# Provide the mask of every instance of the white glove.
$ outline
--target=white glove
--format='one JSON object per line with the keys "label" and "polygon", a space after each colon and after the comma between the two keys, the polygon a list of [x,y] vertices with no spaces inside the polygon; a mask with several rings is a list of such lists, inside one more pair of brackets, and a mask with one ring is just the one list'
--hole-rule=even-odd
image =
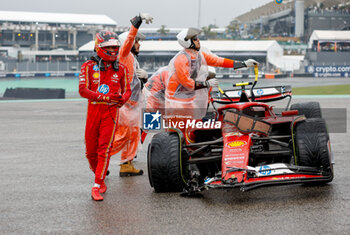
{"label": "white glove", "polygon": [[214,79],[211,79],[207,81],[206,82],[207,86],[210,87],[216,88],[219,87],[219,82],[216,78],[212,78]]}
{"label": "white glove", "polygon": [[249,59],[245,61],[244,62],[247,67],[254,67],[255,65],[259,65],[259,63],[253,59]]}
{"label": "white glove", "polygon": [[148,79],[148,74],[145,70],[141,69],[136,69],[136,74],[139,79]]}
{"label": "white glove", "polygon": [[140,16],[142,20],[144,20],[146,24],[152,23],[153,19],[153,18],[150,14],[146,13],[140,13],[139,16]]}

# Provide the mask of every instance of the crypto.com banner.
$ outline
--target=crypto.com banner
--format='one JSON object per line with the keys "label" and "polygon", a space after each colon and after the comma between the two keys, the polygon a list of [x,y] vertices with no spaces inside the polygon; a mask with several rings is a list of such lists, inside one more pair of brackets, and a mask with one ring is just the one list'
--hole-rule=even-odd
{"label": "crypto.com banner", "polygon": [[314,77],[349,77],[350,73],[350,65],[336,66],[330,65],[326,65],[328,66],[306,66],[306,72],[310,73],[314,75]]}

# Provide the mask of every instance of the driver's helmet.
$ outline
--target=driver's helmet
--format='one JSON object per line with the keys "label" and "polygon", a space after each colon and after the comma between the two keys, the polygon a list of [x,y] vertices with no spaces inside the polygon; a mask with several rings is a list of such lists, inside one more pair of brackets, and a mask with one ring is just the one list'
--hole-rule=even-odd
{"label": "driver's helmet", "polygon": [[[109,31],[104,31],[106,32],[100,32],[96,34],[95,46],[95,50],[97,54],[102,60],[109,61],[115,61],[117,58],[119,50],[121,44],[118,38],[117,34],[114,33]],[[111,47],[109,46],[115,47],[114,51],[108,51],[104,48],[106,47]]]}
{"label": "driver's helmet", "polygon": [[199,35],[201,32],[201,30],[197,28],[189,28],[183,30],[179,33],[177,35],[177,39],[179,44],[186,49],[193,48],[195,47],[194,42],[193,44],[192,38]]}

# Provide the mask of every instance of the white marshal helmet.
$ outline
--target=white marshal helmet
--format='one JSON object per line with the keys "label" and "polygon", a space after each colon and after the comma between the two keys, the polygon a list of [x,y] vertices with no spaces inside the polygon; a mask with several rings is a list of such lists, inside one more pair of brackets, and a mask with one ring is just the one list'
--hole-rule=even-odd
{"label": "white marshal helmet", "polygon": [[177,35],[177,39],[180,45],[186,49],[190,48],[193,42],[192,43],[191,38],[200,34],[201,32],[201,30],[197,28],[189,28],[181,31]]}
{"label": "white marshal helmet", "polygon": [[[121,42],[122,46],[125,41],[129,33],[128,31],[126,32],[125,32],[119,35],[119,41]],[[145,38],[145,35],[139,32],[137,32],[137,34],[135,38],[135,40],[145,40],[146,36]]]}

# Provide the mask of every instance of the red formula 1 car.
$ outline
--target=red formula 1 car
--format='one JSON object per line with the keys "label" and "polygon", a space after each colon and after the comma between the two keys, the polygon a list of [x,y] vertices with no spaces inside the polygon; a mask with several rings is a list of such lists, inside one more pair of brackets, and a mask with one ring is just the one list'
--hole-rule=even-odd
{"label": "red formula 1 car", "polygon": [[[257,74],[254,82],[234,84],[237,88],[230,91],[212,92],[211,99],[215,111],[211,113],[212,117],[207,117],[201,121],[213,119],[222,123],[220,128],[209,125],[209,128],[197,127],[189,128],[184,131],[166,132],[157,133],[153,138],[149,146],[147,158],[149,181],[155,192],[183,192],[190,194],[209,188],[233,188],[238,187],[243,191],[263,186],[283,184],[318,182],[324,183],[331,182],[333,178],[333,159],[330,145],[330,141],[325,121],[322,117],[319,102],[297,103],[290,106],[291,94],[291,86],[281,86],[254,88],[258,78]],[[286,110],[279,113],[275,112],[273,108],[265,103],[286,98],[289,99]],[[252,86],[248,91],[246,86]]]}

